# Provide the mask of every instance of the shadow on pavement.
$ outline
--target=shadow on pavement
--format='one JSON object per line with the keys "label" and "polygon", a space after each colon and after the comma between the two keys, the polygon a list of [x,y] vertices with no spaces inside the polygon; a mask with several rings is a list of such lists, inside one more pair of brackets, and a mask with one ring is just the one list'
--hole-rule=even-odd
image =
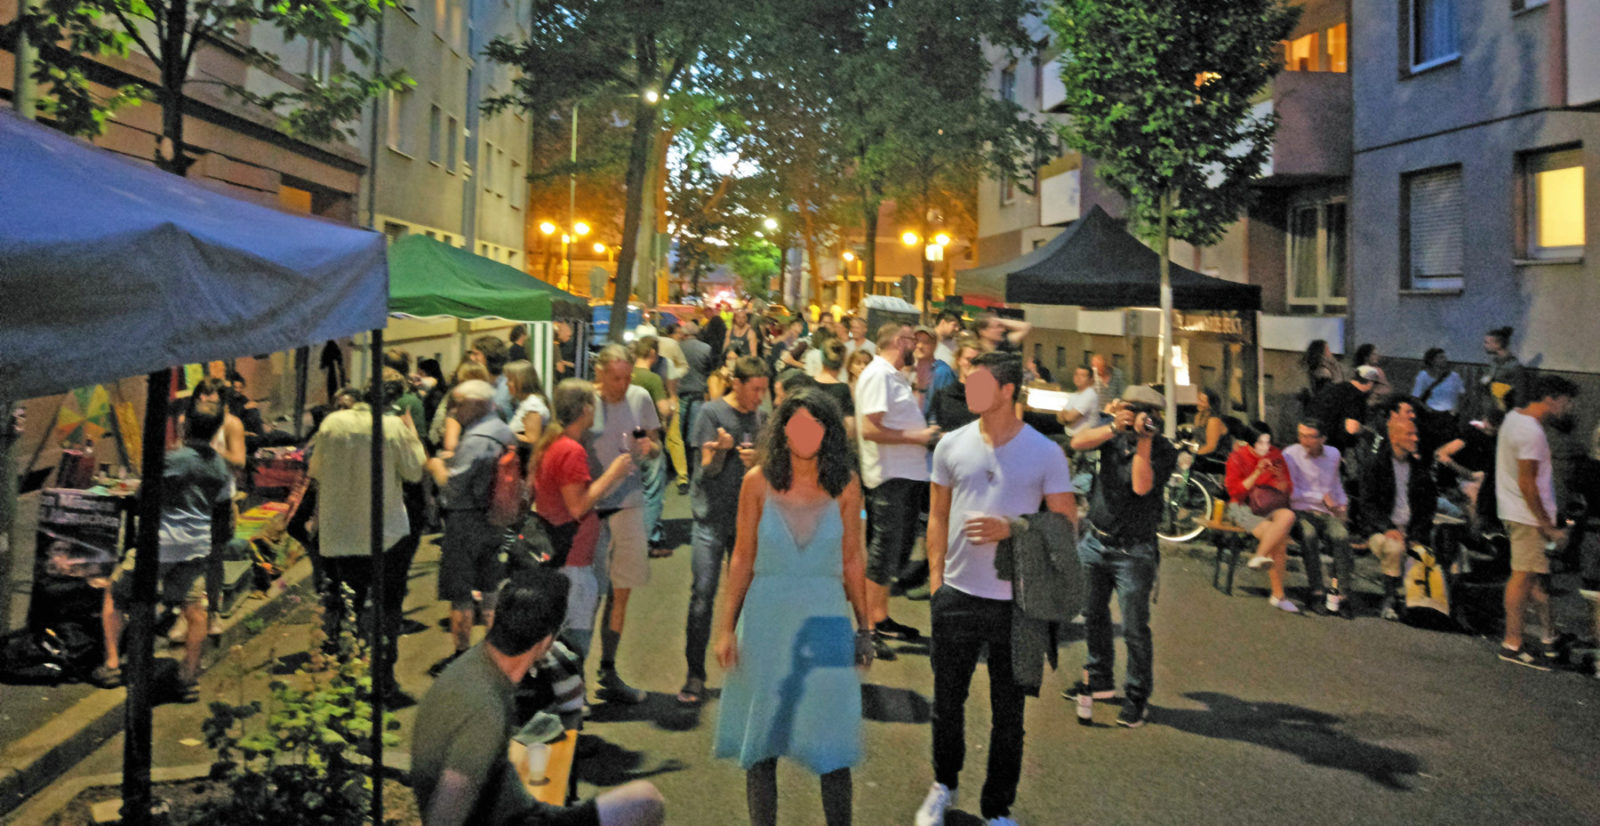
{"label": "shadow on pavement", "polygon": [[683,770],[687,767],[680,760],[670,759],[653,768],[643,769],[644,753],[625,749],[595,735],[581,734],[576,749],[577,756],[573,771],[578,780],[600,787],[615,787],[632,781]]}
{"label": "shadow on pavement", "polygon": [[1357,773],[1388,789],[1402,791],[1412,789],[1403,778],[1419,773],[1421,764],[1416,755],[1362,741],[1338,727],[1344,722],[1340,717],[1292,705],[1276,703],[1254,703],[1228,695],[1212,692],[1190,692],[1182,696],[1208,705],[1206,710],[1152,708],[1151,722],[1208,738],[1231,740],[1267,747],[1295,755],[1308,764]]}
{"label": "shadow on pavement", "polygon": [[861,688],[862,714],[863,719],[878,722],[924,725],[931,721],[931,703],[917,692],[908,689],[892,688],[875,684],[863,684]]}
{"label": "shadow on pavement", "polygon": [[[682,732],[700,727],[702,710],[706,706],[682,706],[676,700],[676,695],[658,692],[648,692],[648,697],[643,703],[631,704],[606,701],[592,706],[591,721],[598,723],[637,722],[649,722],[664,730]],[[708,690],[707,699],[720,696],[720,690]]]}

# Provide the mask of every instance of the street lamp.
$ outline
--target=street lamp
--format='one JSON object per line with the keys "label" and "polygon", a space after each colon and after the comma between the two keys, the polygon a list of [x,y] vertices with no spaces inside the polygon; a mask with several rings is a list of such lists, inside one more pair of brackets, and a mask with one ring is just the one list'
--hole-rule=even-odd
{"label": "street lamp", "polygon": [[902,234],[901,239],[904,245],[908,247],[913,247],[917,245],[920,239],[916,233],[908,230]]}
{"label": "street lamp", "polygon": [[779,225],[778,221],[774,218],[768,217],[763,222],[763,226],[769,231],[774,231],[778,229]]}
{"label": "street lamp", "polygon": [[592,247],[595,253],[602,255],[606,253],[607,249],[605,243],[595,242]]}

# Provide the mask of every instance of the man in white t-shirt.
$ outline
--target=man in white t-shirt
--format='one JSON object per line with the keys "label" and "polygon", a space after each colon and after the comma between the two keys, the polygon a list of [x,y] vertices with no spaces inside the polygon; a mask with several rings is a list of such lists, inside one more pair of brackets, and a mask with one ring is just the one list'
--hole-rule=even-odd
{"label": "man in white t-shirt", "polygon": [[[1543,428],[1544,419],[1566,415],[1579,389],[1571,381],[1555,375],[1545,375],[1536,383],[1530,404],[1507,412],[1497,438],[1495,476],[1498,515],[1507,529],[1511,551],[1511,574],[1504,591],[1505,633],[1499,656],[1502,660],[1547,671],[1556,638],[1544,580],[1551,571],[1545,550],[1547,543],[1559,544],[1566,540],[1566,532],[1558,525],[1549,444]],[[1530,652],[1523,644],[1524,610],[1531,595],[1545,644],[1541,653]]]}
{"label": "man in white t-shirt", "polygon": [[859,438],[861,477],[867,512],[867,598],[875,629],[875,645],[879,659],[894,659],[896,655],[886,642],[888,636],[911,640],[921,636],[917,630],[888,618],[889,587],[906,561],[915,542],[921,508],[929,476],[927,449],[940,429],[928,426],[911,385],[901,371],[915,344],[911,326],[892,322],[880,326],[876,343],[876,355],[857,379],[855,406]]}
{"label": "man in white t-shirt", "polygon": [[846,359],[857,350],[864,349],[870,353],[877,354],[875,343],[867,339],[868,328],[866,318],[859,316],[850,317],[849,328],[850,337],[846,341]]}
{"label": "man in white t-shirt", "polygon": [[1058,420],[1066,426],[1066,433],[1071,436],[1099,423],[1100,402],[1093,375],[1088,367],[1080,366],[1074,370],[1073,376],[1074,392],[1069,395],[1067,404],[1058,414]]}
{"label": "man in white t-shirt", "polygon": [[1011,535],[1010,519],[1037,513],[1041,505],[1076,522],[1077,511],[1068,462],[1061,448],[1015,416],[1016,393],[1023,380],[1020,357],[992,351],[974,358],[965,386],[968,409],[980,417],[942,438],[934,452],[927,542],[930,573],[934,679],[933,758],[935,781],[915,818],[918,826],[942,823],[946,809],[953,804],[965,754],[964,703],[980,654],[986,650],[992,725],[989,740],[988,770],[980,800],[981,816],[991,823],[1006,822],[1021,773],[1025,689],[1016,682],[1012,665],[1013,583],[996,576],[996,544]]}

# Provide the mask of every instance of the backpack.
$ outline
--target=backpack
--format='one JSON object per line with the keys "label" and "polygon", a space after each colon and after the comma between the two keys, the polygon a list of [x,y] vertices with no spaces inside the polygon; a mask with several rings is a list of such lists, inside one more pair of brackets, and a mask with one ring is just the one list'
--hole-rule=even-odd
{"label": "backpack", "polygon": [[490,487],[487,519],[495,527],[507,528],[517,524],[527,513],[529,503],[522,465],[516,444],[508,445],[496,461]]}
{"label": "backpack", "polygon": [[1413,544],[1408,553],[1411,558],[1405,574],[1405,600],[1408,619],[1420,611],[1434,611],[1437,616],[1428,619],[1447,619],[1450,615],[1450,597],[1444,574],[1431,549],[1419,544]]}

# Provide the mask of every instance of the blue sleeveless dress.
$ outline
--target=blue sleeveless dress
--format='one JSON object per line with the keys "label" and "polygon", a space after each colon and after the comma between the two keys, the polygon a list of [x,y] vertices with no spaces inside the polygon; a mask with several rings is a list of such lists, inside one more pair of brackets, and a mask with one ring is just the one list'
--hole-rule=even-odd
{"label": "blue sleeveless dress", "polygon": [[753,578],[736,628],[739,662],[726,676],[720,702],[713,756],[736,760],[744,770],[765,759],[789,757],[819,775],[855,765],[860,760],[861,681],[855,668],[852,614],[843,588],[841,546],[844,532],[836,501],[825,502],[819,509],[814,530],[803,547],[798,544],[780,506],[768,492],[758,528],[758,547]]}

